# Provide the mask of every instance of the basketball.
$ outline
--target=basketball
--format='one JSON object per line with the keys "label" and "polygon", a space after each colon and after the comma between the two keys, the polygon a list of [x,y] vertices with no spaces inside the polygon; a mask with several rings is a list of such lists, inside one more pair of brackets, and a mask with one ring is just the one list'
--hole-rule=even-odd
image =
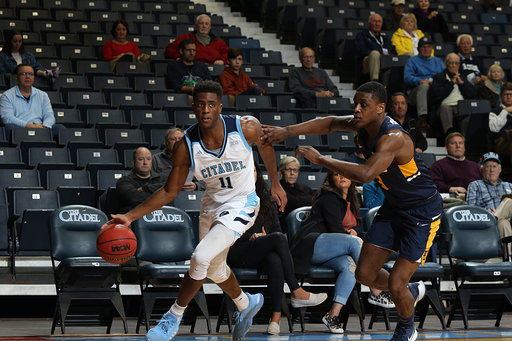
{"label": "basketball", "polygon": [[101,230],[97,238],[97,247],[99,255],[107,262],[115,264],[121,264],[126,262],[135,254],[137,247],[137,240],[135,235],[131,229],[123,225],[116,224],[118,225],[111,224],[111,225]]}

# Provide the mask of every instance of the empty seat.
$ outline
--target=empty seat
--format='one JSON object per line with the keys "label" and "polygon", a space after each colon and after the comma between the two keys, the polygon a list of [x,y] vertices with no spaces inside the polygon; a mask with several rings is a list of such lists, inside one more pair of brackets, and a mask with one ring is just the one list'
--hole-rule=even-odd
{"label": "empty seat", "polygon": [[261,65],[244,65],[246,66],[242,66],[243,71],[248,74],[251,78],[263,78],[267,77],[265,66]]}
{"label": "empty seat", "polygon": [[284,63],[282,61],[281,52],[277,51],[257,51],[251,50],[250,53],[250,60],[252,64],[259,65],[276,64],[280,64]]}
{"label": "empty seat", "polygon": [[[99,11],[91,11],[90,14],[90,20],[93,22],[102,22],[109,23],[109,24],[117,20],[121,19],[121,15],[119,12]],[[111,34],[110,37],[112,37]]]}
{"label": "empty seat", "polygon": [[71,33],[47,33],[46,36],[46,43],[49,45],[81,45],[82,43],[78,35],[79,34]]}
{"label": "empty seat", "polygon": [[[20,169],[0,169],[0,188],[3,188],[5,191],[7,203],[12,203],[13,193],[14,190],[24,188],[41,188],[41,185],[38,170]],[[0,195],[4,195],[1,192]]]}
{"label": "empty seat", "polygon": [[123,76],[94,76],[93,83],[93,89],[96,91],[103,91],[104,93],[117,92],[129,92],[132,90],[129,84],[128,78]]}
{"label": "empty seat", "polygon": [[96,60],[97,56],[96,51],[93,46],[62,46],[60,49],[60,54],[61,58],[65,59],[80,60]]}
{"label": "empty seat", "polygon": [[[148,10],[147,14],[146,12],[133,13],[131,12],[123,13],[124,19],[126,21],[129,23],[135,23],[133,24],[142,23],[155,23],[157,22],[155,14],[151,13]],[[144,32],[143,28],[141,31]]]}
{"label": "empty seat", "polygon": [[348,98],[334,97],[324,97],[322,98],[318,97],[316,103],[317,101],[317,109],[322,112],[339,113],[353,113],[353,107]]}
{"label": "empty seat", "polygon": [[37,167],[40,173],[42,181],[42,185],[46,188],[46,171],[54,169],[75,169],[75,164],[71,162],[71,159],[67,148],[30,148],[28,152],[28,164],[33,167]]}
{"label": "empty seat", "polygon": [[141,35],[158,36],[167,36],[174,33],[173,27],[169,24],[146,23],[145,23],[141,23],[143,24],[140,24],[141,30]]}
{"label": "empty seat", "polygon": [[36,59],[45,58],[58,58],[57,54],[56,49],[54,46],[32,45],[27,45],[25,46],[24,47],[26,52],[33,54]]}
{"label": "empty seat", "polygon": [[174,124],[179,127],[186,128],[198,122],[197,121],[195,114],[190,110],[175,110],[173,115],[174,119]]}
{"label": "empty seat", "polygon": [[107,129],[105,132],[105,144],[108,146],[114,146],[120,144],[128,144],[133,146],[146,144],[143,131],[138,129]]}
{"label": "empty seat", "polygon": [[55,19],[58,21],[86,21],[88,20],[87,15],[87,13],[83,11],[69,10],[56,10],[55,13]]}
{"label": "empty seat", "polygon": [[57,124],[61,124],[67,127],[83,127],[84,123],[81,118],[79,110],[74,108],[68,109],[70,108],[61,108],[59,109],[54,109],[54,116]]}
{"label": "empty seat", "polygon": [[11,132],[11,143],[17,145],[21,148],[23,156],[26,160],[28,148],[33,147],[51,147],[55,145],[55,141],[53,141],[51,129],[47,128],[14,128]]}
{"label": "empty seat", "polygon": [[297,136],[293,136],[288,138],[284,141],[286,149],[293,149],[298,146],[301,145],[314,146],[318,148],[318,147],[323,145],[320,135],[299,135]]}
{"label": "empty seat", "polygon": [[131,119],[130,120],[132,127],[139,127],[145,131],[146,137],[150,137],[149,131],[153,129],[163,129],[167,128],[171,126],[167,112],[162,110],[131,110],[130,115]]}
{"label": "empty seat", "polygon": [[86,113],[86,119],[87,125],[94,125],[99,131],[101,134],[105,129],[112,128],[128,128],[129,124],[125,120],[125,116],[124,111],[116,109],[105,109],[88,109]]}
{"label": "empty seat", "polygon": [[325,179],[327,173],[319,172],[307,172],[301,171],[299,174],[297,181],[302,184],[308,185],[310,188],[315,189],[319,189],[322,185]]}
{"label": "empty seat", "polygon": [[260,115],[260,119],[259,119],[262,124],[278,126],[285,127],[289,125],[292,125],[297,123],[297,118],[295,113],[284,113],[271,112],[267,113],[264,113]]}
{"label": "empty seat", "polygon": [[165,84],[165,77],[160,77],[143,76],[141,77],[134,77],[134,90],[136,91],[149,93],[158,92],[164,92],[168,91]]}
{"label": "empty seat", "polygon": [[145,64],[129,62],[117,62],[116,65],[115,71],[116,75],[131,75],[135,74],[140,75],[152,75],[149,64]]}
{"label": "empty seat", "polygon": [[151,105],[147,103],[145,94],[131,92],[127,93],[123,92],[119,93],[115,92],[116,93],[111,93],[111,106],[116,108],[125,109],[136,109],[151,108]]}
{"label": "empty seat", "polygon": [[103,33],[104,31],[101,26],[100,23],[96,22],[70,22],[69,25],[69,31],[72,32],[81,34],[88,33]]}
{"label": "empty seat", "polygon": [[269,68],[269,74],[273,76],[271,77],[274,79],[280,78],[278,79],[288,79],[289,77],[289,73],[291,69],[292,68],[288,66],[276,65],[270,65]]}
{"label": "empty seat", "polygon": [[72,161],[76,163],[76,150],[79,148],[99,148],[103,147],[103,143],[99,139],[97,130],[93,128],[92,129],[80,128],[65,128],[59,130],[58,141],[60,145],[66,145],[70,150]]}
{"label": "empty seat", "polygon": [[46,177],[46,188],[50,190],[55,190],[59,187],[86,187],[91,185],[89,174],[86,170],[48,170]]}
{"label": "empty seat", "polygon": [[327,142],[329,149],[334,150],[339,150],[351,153],[355,150],[354,133],[352,132],[333,132],[327,135]]}
{"label": "empty seat", "polygon": [[43,0],[43,8],[50,9],[74,9],[76,8],[73,0]]}
{"label": "empty seat", "polygon": [[123,165],[119,162],[117,150],[113,149],[99,149],[91,148],[89,149],[77,149],[77,166],[87,168],[85,169],[89,171],[93,185],[96,186],[97,172],[102,169],[123,169]]}
{"label": "empty seat", "polygon": [[19,148],[11,147],[0,147],[0,168],[5,169],[25,168],[25,164],[22,160],[21,152]]}
{"label": "empty seat", "polygon": [[140,6],[139,2],[116,1],[111,1],[110,3],[110,7],[111,11],[116,12],[142,12],[142,8]]}
{"label": "empty seat", "polygon": [[36,21],[32,23],[34,32],[60,32],[64,33],[68,31],[64,22],[56,21],[50,21],[46,20],[44,21]]}
{"label": "empty seat", "polygon": [[77,5],[77,9],[82,10],[87,10],[96,11],[107,10],[108,8],[108,2],[105,0],[95,0],[93,1],[78,1]]}
{"label": "empty seat", "polygon": [[54,83],[54,87],[60,89],[61,91],[66,90],[78,90],[85,91],[90,90],[90,86],[86,77],[81,75],[63,75],[58,77]]}
{"label": "empty seat", "polygon": [[86,91],[88,92],[68,92],[67,97],[67,101],[68,105],[72,107],[83,108],[104,108],[109,106],[106,104],[104,94],[99,92]]}
{"label": "empty seat", "polygon": [[90,74],[95,75],[109,75],[113,73],[110,70],[110,62],[106,61],[76,61],[76,71],[78,74],[82,74],[86,75]]}
{"label": "empty seat", "polygon": [[150,132],[150,144],[152,148],[163,148],[163,143],[165,139],[167,133],[167,129],[152,129]]}
{"label": "empty seat", "polygon": [[244,110],[264,109],[268,109],[272,108],[272,104],[269,96],[257,96],[241,95],[237,95],[236,98],[236,106],[238,110]]}
{"label": "empty seat", "polygon": [[83,34],[83,45],[86,46],[103,46],[105,42],[111,39],[113,37],[109,34],[95,33],[87,33]]}
{"label": "empty seat", "polygon": [[19,12],[19,19],[24,20],[49,20],[53,19],[53,18],[49,10],[41,9],[21,9]]}
{"label": "empty seat", "polygon": [[187,94],[166,93],[155,93],[152,97],[153,108],[190,108],[189,98]]}
{"label": "empty seat", "polygon": [[110,188],[115,188],[118,180],[122,177],[131,173],[131,170],[124,170],[118,169],[120,170],[99,170],[97,173],[97,179],[96,188],[100,191],[104,191]]}

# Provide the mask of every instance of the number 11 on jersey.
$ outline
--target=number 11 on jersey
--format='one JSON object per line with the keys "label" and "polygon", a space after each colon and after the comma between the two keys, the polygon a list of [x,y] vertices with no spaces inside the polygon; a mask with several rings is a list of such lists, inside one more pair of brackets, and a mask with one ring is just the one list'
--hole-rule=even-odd
{"label": "number 11 on jersey", "polygon": [[220,177],[219,179],[221,184],[221,188],[233,188],[232,185],[230,177],[224,177],[226,178]]}

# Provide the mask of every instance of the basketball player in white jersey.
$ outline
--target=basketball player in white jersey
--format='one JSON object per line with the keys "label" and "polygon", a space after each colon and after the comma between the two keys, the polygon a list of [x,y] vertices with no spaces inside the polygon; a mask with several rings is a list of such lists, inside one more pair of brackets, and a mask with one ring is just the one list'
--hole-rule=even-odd
{"label": "basketball player in white jersey", "polygon": [[250,116],[241,117],[221,115],[222,105],[222,89],[218,83],[210,81],[202,81],[195,86],[192,106],[198,123],[188,129],[183,140],[175,144],[173,155],[173,167],[165,185],[144,202],[124,215],[113,215],[112,223],[118,223],[128,226],[135,220],[161,207],[175,198],[184,184],[190,168],[198,180],[203,180],[206,184],[206,191],[202,202],[199,232],[201,241],[197,246],[191,258],[190,267],[181,284],[178,298],[158,324],[147,333],[146,338],[150,341],[169,341],[177,334],[184,310],[207,278],[217,283],[222,290],[232,298],[238,310],[237,320],[233,331],[233,340],[238,341],[246,334],[252,324],[252,320],[263,304],[263,296],[259,294],[251,295],[242,291],[234,275],[225,262],[229,248],[244,232],[253,225],[259,210],[259,199],[255,193],[254,164],[251,145],[256,143],[265,164],[272,184],[271,193],[282,212],[287,202],[286,195],[278,180],[276,162],[273,146],[261,144],[262,129],[258,120]]}

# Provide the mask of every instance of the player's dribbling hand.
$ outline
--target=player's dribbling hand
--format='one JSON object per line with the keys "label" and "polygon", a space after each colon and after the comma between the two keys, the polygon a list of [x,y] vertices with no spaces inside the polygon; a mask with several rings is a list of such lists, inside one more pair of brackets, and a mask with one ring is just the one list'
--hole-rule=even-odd
{"label": "player's dribbling hand", "polygon": [[284,140],[288,137],[288,133],[286,129],[286,128],[274,126],[264,125],[262,125],[262,128],[263,134],[260,139],[266,145],[276,142],[280,142]]}
{"label": "player's dribbling hand", "polygon": [[298,146],[295,151],[295,157],[299,157],[297,156],[302,155],[310,161],[315,164],[319,164],[321,156],[322,156],[316,149],[310,146]]}
{"label": "player's dribbling hand", "polygon": [[287,197],[286,193],[280,184],[281,183],[276,183],[278,184],[272,184],[271,190],[271,194],[278,206],[280,212],[284,212],[287,202]]}
{"label": "player's dribbling hand", "polygon": [[112,219],[104,226],[112,224],[118,224],[123,225],[129,227],[131,223],[131,221],[126,215],[122,214],[114,214],[110,216],[112,216]]}

